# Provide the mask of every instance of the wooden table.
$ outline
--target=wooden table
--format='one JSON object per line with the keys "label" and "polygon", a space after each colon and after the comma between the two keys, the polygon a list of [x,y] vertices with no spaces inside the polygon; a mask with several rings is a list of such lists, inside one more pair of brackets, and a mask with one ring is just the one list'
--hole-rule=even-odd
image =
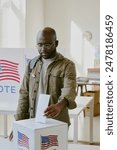
{"label": "wooden table", "polygon": [[95,86],[94,85],[100,86],[100,81],[98,80],[90,80],[87,82],[79,82],[75,83],[77,84],[77,94],[78,96],[79,87],[81,89],[80,92],[80,96],[84,95],[83,94],[83,87],[85,87],[85,91],[87,91],[87,85]]}

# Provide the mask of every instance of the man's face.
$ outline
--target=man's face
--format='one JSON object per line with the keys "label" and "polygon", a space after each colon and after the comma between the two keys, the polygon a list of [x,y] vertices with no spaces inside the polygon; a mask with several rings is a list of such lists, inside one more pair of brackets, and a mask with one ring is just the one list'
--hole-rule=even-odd
{"label": "man's face", "polygon": [[56,48],[58,44],[58,41],[55,40],[55,36],[50,32],[45,31],[47,32],[45,32],[43,31],[39,33],[37,40],[37,44],[38,50],[40,54],[44,59],[48,59],[54,57],[56,53]]}

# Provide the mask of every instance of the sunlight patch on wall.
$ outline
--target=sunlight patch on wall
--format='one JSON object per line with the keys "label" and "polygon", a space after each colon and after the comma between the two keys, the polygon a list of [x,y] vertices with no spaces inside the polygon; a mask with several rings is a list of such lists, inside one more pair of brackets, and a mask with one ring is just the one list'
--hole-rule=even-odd
{"label": "sunlight patch on wall", "polygon": [[75,62],[77,72],[78,76],[86,76],[87,74],[87,68],[94,67],[94,63],[95,49],[90,42],[91,38],[92,40],[93,35],[92,34],[90,38],[88,33],[91,33],[88,31],[82,32],[80,28],[78,26],[74,21],[71,21],[71,33],[70,48],[70,52],[72,60]]}
{"label": "sunlight patch on wall", "polygon": [[89,68],[93,68],[94,66],[95,51],[95,49],[90,42],[89,40],[88,42],[88,40],[84,38],[83,41],[83,53],[84,51],[82,64],[83,66],[83,75],[86,76],[87,76],[87,69]]}
{"label": "sunlight patch on wall", "polygon": [[72,58],[76,65],[77,72],[78,76],[80,74],[82,74],[82,33],[80,29],[81,28],[78,28],[77,24],[73,21],[71,21],[71,33],[70,46],[70,50],[71,58]]}

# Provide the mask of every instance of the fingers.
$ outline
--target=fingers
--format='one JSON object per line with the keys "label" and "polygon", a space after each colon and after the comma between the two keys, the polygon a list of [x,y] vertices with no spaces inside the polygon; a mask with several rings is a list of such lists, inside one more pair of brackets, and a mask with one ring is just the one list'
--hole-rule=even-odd
{"label": "fingers", "polygon": [[48,106],[46,110],[45,109],[44,113],[48,113],[47,112],[52,110],[54,107],[55,106],[52,105]]}
{"label": "fingers", "polygon": [[50,105],[44,112],[44,116],[54,118],[52,117],[56,117],[58,115],[58,111],[56,107],[56,105]]}
{"label": "fingers", "polygon": [[47,117],[54,117],[56,115],[56,111],[54,107],[52,106],[50,106],[44,111],[44,115]]}

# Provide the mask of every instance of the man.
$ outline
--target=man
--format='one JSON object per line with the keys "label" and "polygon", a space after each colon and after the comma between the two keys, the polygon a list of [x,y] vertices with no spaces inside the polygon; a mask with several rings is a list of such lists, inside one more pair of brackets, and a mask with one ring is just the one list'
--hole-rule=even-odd
{"label": "man", "polygon": [[22,85],[21,86],[19,93],[20,93],[18,106],[17,111],[15,115],[15,119],[18,120],[30,118],[34,118],[36,112],[39,94],[47,94],[51,95],[49,105],[45,111],[44,110],[44,115],[47,117],[53,118],[67,123],[70,125],[70,121],[68,112],[68,108],[73,110],[76,106],[75,100],[76,94],[76,75],[75,66],[73,62],[63,56],[59,53],[58,53],[56,49],[58,45],[58,41],[56,38],[56,34],[55,30],[49,27],[47,27],[37,33],[37,46],[39,53],[39,55],[32,70],[30,72],[30,66],[34,63],[34,59],[31,60],[27,66]]}

